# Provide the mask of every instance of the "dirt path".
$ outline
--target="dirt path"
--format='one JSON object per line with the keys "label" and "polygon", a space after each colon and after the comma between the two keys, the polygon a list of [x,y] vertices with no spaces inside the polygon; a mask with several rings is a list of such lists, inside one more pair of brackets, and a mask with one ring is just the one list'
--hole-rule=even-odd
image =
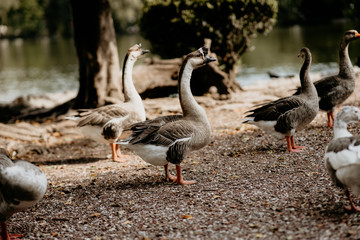
{"label": "dirt path", "polygon": [[[298,83],[298,78],[272,81],[258,86],[254,86],[226,101],[216,101],[206,97],[196,98],[206,108],[213,130],[213,138],[210,145],[188,156],[182,165],[184,178],[196,180],[196,184],[189,186],[180,186],[163,182],[163,168],[149,165],[134,154],[130,161],[121,164],[109,161],[110,147],[83,138],[72,121],[64,120],[40,124],[22,122],[11,125],[0,124],[1,135],[0,144],[17,156],[35,163],[47,174],[49,184],[45,198],[33,208],[14,215],[9,222],[9,232],[24,232],[24,239],[360,239],[360,214],[350,214],[344,211],[343,205],[348,203],[341,191],[331,184],[322,159],[325,146],[332,139],[332,130],[325,126],[325,113],[320,113],[308,128],[296,135],[296,141],[308,148],[301,153],[287,153],[285,141],[276,141],[255,127],[241,124],[244,112],[254,104],[289,95]],[[145,100],[148,118],[179,112],[180,108],[176,98]],[[359,106],[359,88],[345,104]],[[355,134],[360,134],[359,125],[351,125],[349,130]],[[124,149],[125,154],[133,154]],[[357,88],[360,83],[358,77]]]}

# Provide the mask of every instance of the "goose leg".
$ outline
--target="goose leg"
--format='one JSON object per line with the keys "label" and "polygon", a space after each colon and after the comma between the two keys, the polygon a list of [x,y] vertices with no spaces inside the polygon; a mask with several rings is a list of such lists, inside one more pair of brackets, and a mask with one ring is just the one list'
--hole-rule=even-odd
{"label": "goose leg", "polygon": [[328,124],[329,127],[333,127],[334,125],[334,114],[331,110],[330,112],[327,112]]}
{"label": "goose leg", "polygon": [[123,159],[120,157],[122,156],[120,150],[119,145],[114,143],[110,143],[111,148],[112,152],[112,160],[116,162],[119,162],[122,163],[127,161]]}
{"label": "goose leg", "polygon": [[303,146],[296,146],[294,140],[294,136],[292,136],[290,137],[292,148],[295,149],[304,149],[307,147]]}
{"label": "goose leg", "polygon": [[187,181],[183,180],[183,178],[181,172],[181,167],[180,165],[176,165],[176,169],[177,175],[176,182],[179,184],[184,185],[193,184],[197,182],[195,181]]}
{"label": "goose leg", "polygon": [[350,206],[349,207],[347,206],[343,207],[348,211],[360,212],[360,207],[355,206],[355,205],[352,200],[351,195],[349,190],[347,189],[345,192],[345,193],[348,198],[350,202]]}
{"label": "goose leg", "polygon": [[286,136],[285,139],[286,137],[287,145],[287,150],[291,152],[299,152],[302,150],[295,148],[293,148],[292,143],[293,140],[290,138],[293,136]]}
{"label": "goose leg", "polygon": [[23,236],[22,234],[8,234],[7,228],[7,224],[5,222],[1,222],[1,229],[0,236],[0,240],[16,240],[20,237],[24,237]]}
{"label": "goose leg", "polygon": [[169,181],[176,182],[177,178],[174,176],[170,174],[169,169],[169,164],[165,164],[167,165],[164,165],[165,173],[165,180],[169,182]]}
{"label": "goose leg", "polygon": [[119,156],[121,156],[120,146],[117,144],[115,144],[116,155]]}

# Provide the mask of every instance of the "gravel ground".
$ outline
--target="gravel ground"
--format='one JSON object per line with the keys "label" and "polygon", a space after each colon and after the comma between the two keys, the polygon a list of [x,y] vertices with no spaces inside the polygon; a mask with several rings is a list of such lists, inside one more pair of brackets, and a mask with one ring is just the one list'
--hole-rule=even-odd
{"label": "gravel ground", "polygon": [[[325,126],[325,114],[321,112],[305,130],[296,134],[296,142],[307,147],[302,153],[288,153],[284,139],[278,142],[255,127],[241,124],[243,113],[254,104],[287,95],[298,79],[271,82],[267,88],[254,86],[226,101],[215,101],[207,97],[197,98],[206,109],[213,128],[212,142],[206,147],[189,155],[182,164],[184,178],[197,181],[195,185],[181,186],[163,181],[163,168],[149,165],[124,148],[123,153],[131,155],[131,160],[124,163],[114,163],[105,155],[110,153],[110,147],[82,138],[73,123],[63,121],[38,124],[34,123],[30,124],[33,129],[48,129],[46,140],[21,140],[7,137],[0,139],[0,144],[17,152],[17,156],[37,164],[47,175],[49,184],[45,197],[33,208],[13,215],[9,222],[9,232],[14,233],[24,233],[24,239],[360,239],[360,213],[347,213],[342,206],[349,203],[341,190],[333,186],[324,166],[323,157],[325,147],[332,137],[332,130]],[[161,99],[146,100],[145,104],[149,118],[180,111],[177,99]],[[358,105],[356,92],[345,104]],[[355,124],[350,126],[350,131],[355,134],[360,134],[360,127]],[[22,126],[26,123],[18,123],[7,127]],[[356,202],[360,204],[360,198],[354,198]]]}

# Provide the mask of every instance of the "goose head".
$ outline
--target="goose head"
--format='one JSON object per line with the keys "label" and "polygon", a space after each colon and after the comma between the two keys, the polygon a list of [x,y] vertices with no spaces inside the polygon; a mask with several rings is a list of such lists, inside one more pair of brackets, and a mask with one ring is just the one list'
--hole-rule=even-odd
{"label": "goose head", "polygon": [[301,49],[298,55],[298,57],[303,59],[303,60],[311,58],[311,53],[309,49],[305,47]]}
{"label": "goose head", "polygon": [[128,53],[129,59],[133,60],[134,61],[135,61],[140,58],[145,54],[151,51],[144,49],[143,50],[141,43],[139,43],[129,48]]}
{"label": "goose head", "polygon": [[215,58],[208,56],[208,48],[205,46],[204,46],[193,52],[188,54],[185,59],[186,59],[185,61],[189,62],[192,66],[195,69],[199,67],[203,66],[208,63],[216,60]]}
{"label": "goose head", "polygon": [[359,122],[360,120],[360,112],[359,108],[352,106],[344,106],[341,111],[337,114],[335,118],[335,122],[341,122],[347,124],[353,122]]}
{"label": "goose head", "polygon": [[355,30],[348,30],[344,35],[344,40],[347,42],[351,42],[349,41],[355,40],[360,38],[360,34]]}

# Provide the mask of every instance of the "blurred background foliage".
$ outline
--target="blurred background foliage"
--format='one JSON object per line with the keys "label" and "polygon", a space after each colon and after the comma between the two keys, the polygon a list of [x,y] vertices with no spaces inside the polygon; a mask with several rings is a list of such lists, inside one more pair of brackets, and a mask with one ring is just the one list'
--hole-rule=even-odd
{"label": "blurred background foliage", "polygon": [[144,6],[140,24],[141,33],[146,39],[150,40],[153,51],[167,58],[172,58],[184,55],[189,52],[194,50],[204,43],[204,38],[212,39],[211,50],[217,54],[220,63],[225,72],[229,73],[249,46],[251,39],[256,36],[256,33],[265,33],[271,30],[276,21],[277,7],[277,1],[273,0],[254,1],[222,0],[224,1],[212,0],[205,1],[201,0],[184,1],[182,0],[146,0]]}
{"label": "blurred background foliage", "polygon": [[[7,32],[6,37],[11,38],[20,37],[25,38],[47,36],[54,37],[58,36],[67,37],[72,37],[73,33],[71,19],[72,19],[70,6],[68,0],[0,0],[0,25],[4,25],[7,26]],[[135,33],[139,31],[138,26],[138,22],[143,4],[143,0],[110,0],[115,29],[118,34],[131,33]],[[84,11],[86,11],[86,6],[84,6]]]}
{"label": "blurred background foliage", "polygon": [[[68,0],[0,0],[0,25],[5,25],[8,27],[7,32],[7,37],[18,37],[61,36],[72,37],[71,12]],[[303,25],[327,23],[334,20],[345,19],[359,23],[360,19],[360,0],[278,0],[277,26],[289,26],[297,24]],[[157,1],[135,0],[109,0],[112,8],[115,29],[118,34],[131,33],[139,31],[138,25],[144,4],[149,7],[149,2],[162,2],[166,4],[170,2],[177,2],[167,0]],[[265,0],[255,0],[211,1],[187,0],[185,1],[177,1],[189,6],[193,3],[203,5],[210,1],[212,6],[214,3],[229,2],[237,6],[241,2],[248,4],[253,3],[265,3]],[[188,16],[191,22],[193,17],[190,12],[183,14],[183,17]],[[221,18],[223,14],[218,14]],[[169,9],[169,12],[175,10]],[[233,8],[234,12],[237,9]]]}
{"label": "blurred background foliage", "polygon": [[[110,0],[113,16],[115,29],[117,34],[138,33],[141,27],[144,36],[154,41],[153,35],[157,34],[158,42],[153,42],[155,50],[159,44],[164,44],[165,39],[171,42],[171,34],[175,34],[173,38],[185,35],[189,38],[181,38],[183,45],[198,45],[198,41],[188,36],[208,35],[214,39],[219,36],[233,38],[235,34],[244,35],[243,31],[251,31],[245,35],[251,36],[255,32],[263,33],[270,29],[274,22],[269,20],[273,17],[277,22],[277,26],[305,25],[320,24],[340,20],[348,20],[360,23],[360,0],[243,0],[227,0],[221,1],[213,0],[209,1],[193,0]],[[28,38],[43,36],[53,36],[72,37],[71,11],[68,0],[0,0],[0,25],[6,26],[6,37],[11,38],[21,37]],[[177,55],[179,48],[165,49],[158,48],[160,54],[167,55]],[[221,31],[223,27],[228,28],[232,27],[236,28],[231,35],[229,30],[225,32]],[[277,2],[278,8],[275,8],[273,2]],[[244,25],[247,30],[240,30]],[[270,10],[264,6],[271,6]],[[220,15],[215,11],[222,11]],[[167,42],[168,46],[173,43]],[[221,45],[218,46],[220,52]],[[264,25],[260,26],[261,21]],[[230,20],[227,15],[231,16]]]}

